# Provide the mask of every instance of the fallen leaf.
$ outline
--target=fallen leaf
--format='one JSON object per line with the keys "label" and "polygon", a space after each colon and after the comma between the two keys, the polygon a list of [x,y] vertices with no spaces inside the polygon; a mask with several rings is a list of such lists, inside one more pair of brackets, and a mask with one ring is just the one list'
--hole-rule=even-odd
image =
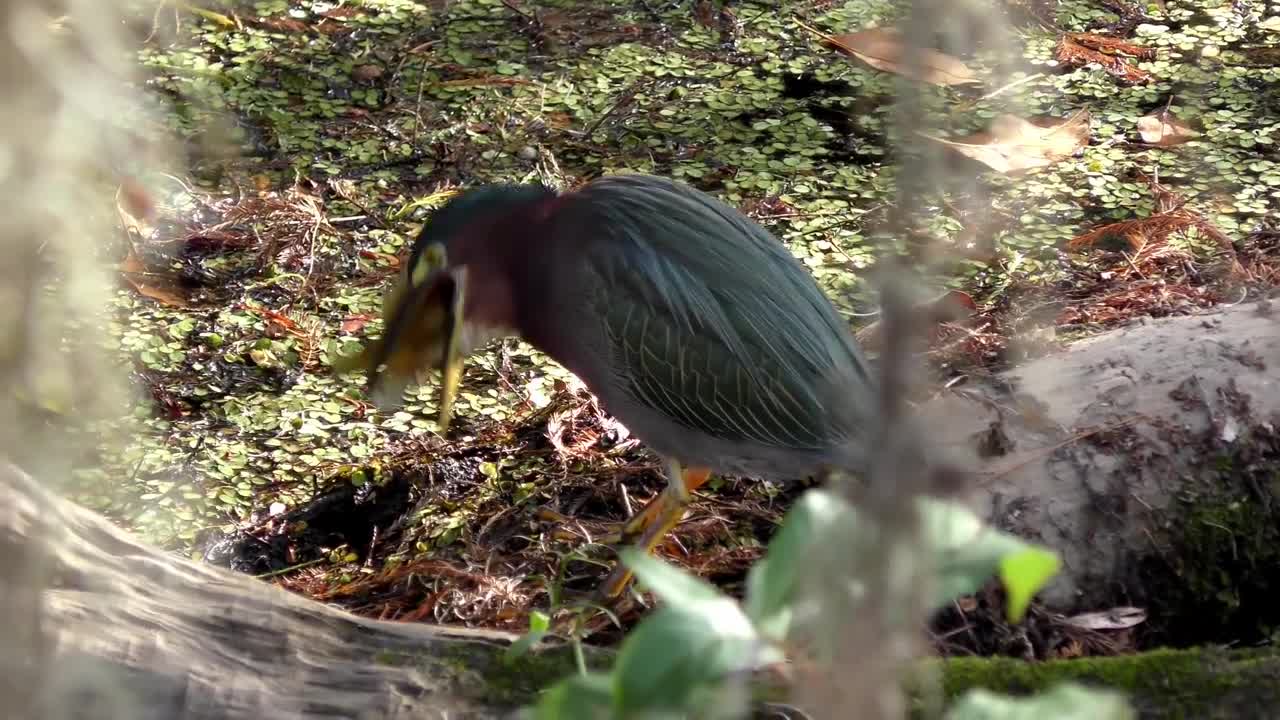
{"label": "fallen leaf", "polygon": [[137,293],[166,305],[177,307],[186,307],[189,303],[184,294],[179,290],[173,277],[148,271],[130,243],[130,249],[128,254],[118,267],[124,279]]}
{"label": "fallen leaf", "polygon": [[399,256],[391,253],[382,253],[369,250],[359,250],[360,257],[379,261],[393,268],[399,267],[401,261]]}
{"label": "fallen leaf", "polygon": [[1144,142],[1159,147],[1169,147],[1179,145],[1194,139],[1200,134],[1167,110],[1162,110],[1148,114],[1138,119],[1137,126],[1139,134]]}
{"label": "fallen leaf", "polygon": [[938,323],[950,323],[959,322],[977,312],[978,308],[975,302],[969,294],[958,290],[952,290],[947,292],[927,305],[930,321]]}
{"label": "fallen leaf", "polygon": [[1147,612],[1141,608],[1133,607],[1118,607],[1105,611],[1085,613],[1066,618],[1063,622],[1076,627],[1089,630],[1117,630],[1130,628],[1142,623],[1147,619]]}
{"label": "fallen leaf", "polygon": [[154,214],[154,206],[146,190],[133,181],[127,181],[118,188],[116,196],[116,207],[121,226],[130,244],[150,238],[155,231],[155,227],[149,220]]}
{"label": "fallen leaf", "polygon": [[353,315],[343,320],[340,326],[343,333],[350,334],[355,334],[365,327],[371,318],[366,315]]}
{"label": "fallen leaf", "polygon": [[1145,60],[1153,60],[1157,57],[1155,50],[1146,46],[1136,44],[1111,36],[1094,33],[1068,33],[1064,38],[1071,42],[1092,50],[1113,56],[1126,55]]}
{"label": "fallen leaf", "polygon": [[714,8],[709,0],[696,0],[693,8],[695,21],[704,27],[713,28],[715,24]]}
{"label": "fallen leaf", "polygon": [[325,17],[335,19],[347,19],[356,17],[360,15],[360,11],[353,7],[338,7],[320,12],[319,14]]}
{"label": "fallen leaf", "polygon": [[369,82],[382,76],[385,70],[377,65],[369,64],[355,67],[352,71],[352,78],[359,82]]}
{"label": "fallen leaf", "polygon": [[544,114],[544,120],[548,126],[558,129],[563,129],[571,127],[574,123],[574,119],[570,114],[563,112],[549,112]]}
{"label": "fallen leaf", "polygon": [[257,20],[258,24],[268,29],[286,32],[305,33],[311,29],[308,24],[295,18],[283,17],[270,17]]}
{"label": "fallen leaf", "polygon": [[1081,110],[1064,121],[1030,121],[1008,114],[996,118],[989,131],[976,133],[956,142],[920,132],[925,137],[941,143],[1000,172],[1013,173],[1049,165],[1071,156],[1089,143],[1090,117],[1087,110]]}
{"label": "fallen leaf", "polygon": [[855,57],[877,69],[909,77],[936,85],[949,86],[981,83],[980,78],[960,60],[935,50],[924,48],[914,49],[920,54],[918,72],[912,68],[912,58],[904,55],[904,44],[898,31],[891,28],[874,28],[855,33],[826,37],[827,42],[839,50]]}
{"label": "fallen leaf", "polygon": [[278,335],[289,334],[297,336],[302,332],[296,321],[287,315],[263,306],[250,304],[241,304],[239,308],[255,313],[267,321],[267,334],[274,332]]}
{"label": "fallen leaf", "polygon": [[[120,210],[129,217],[136,228],[140,221],[148,221],[154,217],[155,205],[151,194],[145,187],[135,180],[130,178],[121,183],[117,197]],[[122,215],[122,219],[126,216]]]}

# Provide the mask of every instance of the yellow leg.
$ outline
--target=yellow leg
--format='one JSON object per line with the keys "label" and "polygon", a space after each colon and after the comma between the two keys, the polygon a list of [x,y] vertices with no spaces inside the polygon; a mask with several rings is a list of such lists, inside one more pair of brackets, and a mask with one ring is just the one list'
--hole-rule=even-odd
{"label": "yellow leg", "polygon": [[[667,501],[668,492],[664,491],[653,498],[639,511],[622,523],[610,524],[612,528],[608,534],[596,537],[595,541],[603,544],[618,545],[631,544],[659,517]],[[544,507],[537,512],[538,518],[544,521],[570,525],[574,519]]]}
{"label": "yellow leg", "polygon": [[[644,552],[649,553],[660,543],[664,536],[680,522],[691,498],[691,493],[707,482],[711,474],[708,468],[682,468],[673,461],[668,472],[669,482],[667,490],[652,501],[624,526],[623,537],[628,539],[637,533],[641,533],[636,545]],[[621,594],[632,578],[631,572],[620,562],[601,586],[598,595],[604,600],[612,600]]]}
{"label": "yellow leg", "polygon": [[665,505],[666,507],[668,491],[664,491],[653,498],[638,512],[621,526],[618,538],[612,542],[619,544],[629,544],[641,535],[645,529],[651,526],[656,519],[660,517]]}

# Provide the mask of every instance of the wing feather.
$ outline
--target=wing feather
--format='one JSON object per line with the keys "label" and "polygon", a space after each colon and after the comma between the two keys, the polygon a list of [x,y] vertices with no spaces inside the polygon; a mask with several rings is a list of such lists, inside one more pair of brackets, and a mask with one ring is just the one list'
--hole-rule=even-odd
{"label": "wing feather", "polygon": [[[776,238],[729,206],[669,180],[647,176],[620,175],[603,178],[564,198],[556,214],[575,231],[597,235],[585,245],[582,259],[597,284],[587,297],[603,321],[611,344],[614,369],[633,399],[689,427],[726,439],[790,448],[825,449],[859,431],[840,419],[860,416],[836,406],[864,403],[873,380],[847,326],[807,272]],[[834,397],[825,381],[843,379],[842,391]]]}

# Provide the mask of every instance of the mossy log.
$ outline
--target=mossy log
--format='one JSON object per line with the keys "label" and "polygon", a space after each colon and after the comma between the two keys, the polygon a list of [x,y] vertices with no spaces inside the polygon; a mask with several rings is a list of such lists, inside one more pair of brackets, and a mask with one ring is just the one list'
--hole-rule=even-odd
{"label": "mossy log", "polygon": [[[7,717],[22,720],[92,717],[99,720],[275,718],[441,718],[501,718],[575,667],[566,647],[541,648],[509,665],[502,658],[514,635],[419,624],[369,621],[303,598],[248,576],[175,557],[139,543],[104,519],[50,493],[11,465],[2,465],[0,469],[0,613],[4,620],[0,658],[0,695]],[[599,667],[601,653],[590,652],[587,664]]]}
{"label": "mossy log", "polygon": [[1096,610],[1118,604],[1146,606],[1152,613],[1152,624],[1174,633],[1183,641],[1237,640],[1280,625],[1280,604],[1273,602],[1280,583],[1280,428],[1280,310],[1265,300],[1198,315],[1148,320],[1080,342],[998,376],[962,385],[924,405],[922,412],[933,439],[958,462],[975,470],[979,481],[969,496],[974,508],[996,526],[1049,546],[1063,555],[1064,569],[1041,596],[1054,611]]}

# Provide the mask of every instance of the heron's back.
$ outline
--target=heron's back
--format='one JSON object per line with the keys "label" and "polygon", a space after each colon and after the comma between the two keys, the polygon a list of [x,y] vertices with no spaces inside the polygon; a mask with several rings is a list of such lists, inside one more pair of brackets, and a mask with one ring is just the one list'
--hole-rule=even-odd
{"label": "heron's back", "polygon": [[524,334],[585,380],[610,411],[655,450],[690,464],[707,465],[723,472],[759,475],[794,475],[812,472],[814,465],[859,458],[873,398],[872,373],[847,326],[807,271],[776,238],[732,207],[685,186],[653,176],[623,175],[599,179],[555,202],[546,219],[541,262],[529,260],[549,301]]}

